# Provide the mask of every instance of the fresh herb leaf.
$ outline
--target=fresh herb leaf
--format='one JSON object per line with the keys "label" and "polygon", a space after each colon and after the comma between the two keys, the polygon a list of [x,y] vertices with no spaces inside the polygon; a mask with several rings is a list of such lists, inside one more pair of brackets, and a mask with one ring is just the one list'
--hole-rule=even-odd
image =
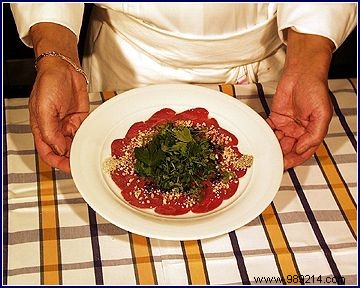
{"label": "fresh herb leaf", "polygon": [[184,127],[182,129],[178,130],[174,130],[175,137],[179,140],[186,143],[189,142],[193,141],[193,138],[189,129],[190,128]]}
{"label": "fresh herb leaf", "polygon": [[144,147],[145,148],[142,148],[136,147],[134,151],[135,157],[138,161],[138,162],[142,162],[146,164],[149,164],[150,162],[150,154],[148,149]]}
{"label": "fresh herb leaf", "polygon": [[216,155],[223,151],[221,147],[210,142],[200,130],[193,127],[179,126],[175,126],[170,122],[157,127],[157,132],[151,141],[144,146],[135,148],[135,172],[140,176],[145,178],[151,184],[163,191],[184,192],[200,198],[199,192],[204,188],[204,182],[213,178],[216,173],[217,175],[218,159]]}
{"label": "fresh herb leaf", "polygon": [[175,152],[180,151],[182,155],[185,155],[187,150],[187,144],[183,142],[178,142],[172,146],[170,150],[170,151],[174,151]]}

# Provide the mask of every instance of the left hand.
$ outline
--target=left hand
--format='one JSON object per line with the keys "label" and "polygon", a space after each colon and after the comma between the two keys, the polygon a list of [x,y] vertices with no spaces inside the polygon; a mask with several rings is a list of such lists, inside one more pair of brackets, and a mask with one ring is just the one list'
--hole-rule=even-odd
{"label": "left hand", "polygon": [[325,37],[314,35],[298,33],[291,29],[287,29],[285,32],[287,39],[287,51],[285,64],[282,77],[279,82],[272,102],[271,111],[267,121],[270,126],[274,131],[279,141],[283,152],[284,160],[284,169],[286,170],[301,164],[313,155],[325,137],[332,117],[333,109],[331,101],[327,82],[328,73],[334,46],[333,42]]}

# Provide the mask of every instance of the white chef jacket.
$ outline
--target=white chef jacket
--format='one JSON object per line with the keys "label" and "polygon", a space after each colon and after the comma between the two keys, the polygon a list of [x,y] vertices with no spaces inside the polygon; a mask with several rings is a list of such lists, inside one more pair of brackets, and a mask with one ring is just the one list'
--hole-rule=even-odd
{"label": "white chef jacket", "polygon": [[[92,14],[83,65],[90,79],[90,91],[117,90],[124,90],[149,84],[182,82],[191,83],[243,83],[278,80],[284,60],[284,39],[282,31],[289,27],[299,32],[320,35],[332,40],[337,49],[357,24],[356,3],[200,3],[181,2],[177,3],[148,2],[136,3],[97,3]],[[30,26],[40,22],[54,22],[65,26],[79,36],[84,8],[82,3],[17,3],[11,5],[12,10],[20,37],[30,48],[32,44],[29,35]]]}

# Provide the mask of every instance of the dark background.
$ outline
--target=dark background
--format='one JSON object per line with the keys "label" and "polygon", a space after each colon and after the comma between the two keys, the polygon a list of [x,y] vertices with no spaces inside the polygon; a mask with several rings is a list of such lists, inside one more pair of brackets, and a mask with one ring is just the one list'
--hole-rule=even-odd
{"label": "dark background", "polygon": [[[25,97],[30,95],[32,85],[34,81],[36,73],[34,67],[34,54],[32,49],[25,46],[19,38],[10,8],[10,4],[4,2],[3,7],[3,85],[4,97]],[[340,48],[334,53],[329,73],[329,79],[344,78],[353,78],[357,77],[357,29],[355,28]],[[80,36],[79,45],[79,50],[80,60],[83,53],[84,38],[86,33],[87,25],[93,4],[85,4],[85,8],[83,24]]]}
{"label": "dark background", "polygon": [[[4,3],[3,6],[3,92],[5,98],[25,97],[29,96],[35,79],[36,73],[34,66],[34,53],[32,49],[28,47],[20,40],[10,7],[10,3]],[[91,9],[94,4],[87,3],[85,6],[82,29],[79,38],[79,43],[78,47],[80,59],[82,59],[85,37],[91,11]]]}

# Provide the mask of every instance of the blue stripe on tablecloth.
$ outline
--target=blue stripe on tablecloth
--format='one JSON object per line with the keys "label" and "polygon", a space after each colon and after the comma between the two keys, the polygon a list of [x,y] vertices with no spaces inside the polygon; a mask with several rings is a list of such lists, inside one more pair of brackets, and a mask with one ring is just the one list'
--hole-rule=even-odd
{"label": "blue stripe on tablecloth", "polygon": [[246,268],[244,260],[238,241],[235,231],[233,231],[229,233],[229,235],[231,243],[235,258],[236,258],[237,264],[239,270],[243,285],[249,285],[251,284],[249,278]]}
{"label": "blue stripe on tablecloth", "polygon": [[90,226],[91,241],[93,256],[95,279],[96,285],[103,285],[104,283],[103,276],[102,265],[98,235],[98,229],[96,217],[96,214],[92,208],[88,205],[89,226]]}
{"label": "blue stripe on tablecloth", "polygon": [[104,97],[103,92],[100,92],[100,95],[102,103],[104,103],[106,101]]}
{"label": "blue stripe on tablecloth", "polygon": [[60,239],[61,241],[60,233],[60,229],[59,214],[58,209],[59,205],[57,195],[57,188],[56,173],[54,167],[52,170],[53,187],[55,196],[54,198],[54,202],[56,214],[56,230],[57,240],[58,260],[58,267],[60,282],[60,284],[64,284],[61,282],[63,281],[62,276],[62,264],[61,259],[62,261],[61,252],[61,248]]}
{"label": "blue stripe on tablecloth", "polygon": [[[318,155],[315,154],[315,158],[319,166],[324,178],[326,181],[327,185],[331,192],[335,201],[336,202],[343,217],[347,225],[355,240],[357,240],[356,229],[356,225],[349,216],[352,214],[350,211],[354,211],[354,215],[357,208],[357,205],[354,199],[346,182],[341,174],[336,162],[333,157],[328,147],[323,140],[323,146],[327,154],[331,161],[333,167],[336,172],[338,178],[334,181],[334,179],[330,179],[326,169],[324,169],[324,165]],[[344,196],[345,197],[350,201],[344,201]],[[337,180],[337,179],[341,181],[341,185]],[[340,187],[344,187],[343,191]]]}
{"label": "blue stripe on tablecloth", "polygon": [[200,254],[204,269],[204,273],[206,284],[210,284],[210,280],[208,271],[206,263],[205,256],[203,251],[202,244],[201,240],[196,241],[198,242],[199,250]]}
{"label": "blue stripe on tablecloth", "polygon": [[341,111],[341,110],[334,94],[329,90],[330,97],[333,105],[334,106],[334,110],[339,119],[340,122],[350,141],[355,151],[357,151],[357,142],[354,135],[346,121],[345,117]]}
{"label": "blue stripe on tablecloth", "polygon": [[[249,279],[244,260],[239,244],[236,234],[233,230],[229,235],[234,255],[236,259],[238,268],[242,281],[243,285],[250,285],[251,283]],[[223,92],[235,98],[236,98],[236,94],[234,85],[224,84],[226,85],[218,85],[218,89],[222,92]],[[280,271],[281,271],[281,269],[278,263],[277,264]],[[271,246],[271,239],[268,238]],[[264,227],[265,227],[265,223],[262,223]],[[275,251],[271,251],[276,255]],[[259,88],[263,89],[260,85]],[[266,233],[266,229],[264,228],[265,229],[265,233]],[[276,261],[277,259],[275,255]],[[260,99],[262,99],[261,96]],[[223,90],[225,89],[226,91]]]}
{"label": "blue stripe on tablecloth", "polygon": [[255,83],[257,88],[258,93],[260,101],[267,116],[271,115],[270,114],[270,109],[267,103],[263,89],[261,83]]}
{"label": "blue stripe on tablecloth", "polygon": [[295,169],[289,169],[288,172],[293,183],[301,203],[308,218],[311,226],[314,232],[318,242],[323,251],[326,258],[328,262],[334,276],[337,280],[337,284],[346,284],[342,283],[343,279],[337,266],[332,255],[331,251],[328,246],[322,234],[318,224],[309,204],[299,181],[294,170]]}
{"label": "blue stripe on tablecloth", "polygon": [[7,285],[8,279],[8,224],[8,174],[7,151],[7,146],[5,118],[5,112],[4,110],[3,119],[3,174],[3,285]]}
{"label": "blue stripe on tablecloth", "polygon": [[[295,173],[294,169],[290,168],[292,169],[288,169],[288,172],[295,188],[301,203],[308,218],[311,226],[313,230],[319,244],[322,249],[331,269],[333,274],[337,280],[337,284],[342,284],[342,277],[329,248],[320,229],[315,217],[307,200],[303,190],[299,181]],[[262,86],[259,82],[255,85],[257,86],[261,102],[267,115],[271,114],[270,113],[270,109],[266,101]]]}
{"label": "blue stripe on tablecloth", "polygon": [[[95,277],[95,281],[96,285],[102,285],[104,284],[102,267],[102,262],[101,258],[99,241],[98,236],[98,229],[96,217],[96,214],[92,208],[88,205],[89,226],[90,226],[91,241],[93,256],[94,269]],[[102,92],[100,92],[102,103],[105,102],[104,96]]]}
{"label": "blue stripe on tablecloth", "polygon": [[347,79],[350,83],[352,87],[354,92],[355,92],[356,95],[357,93],[357,89],[354,84],[351,80],[352,79],[347,78]]}
{"label": "blue stripe on tablecloth", "polygon": [[[39,214],[38,221],[39,219],[39,227],[38,231],[39,235],[39,239],[40,265],[40,280],[41,286],[44,282],[44,275],[43,254],[43,244],[42,246],[43,238],[43,233],[41,233],[42,223],[42,216],[41,218]],[[39,173],[36,173],[37,185],[37,205],[39,213],[41,210],[41,200],[39,196],[40,192],[40,184],[39,186],[40,181],[40,177]],[[34,153],[35,161],[36,171],[40,171],[39,166],[39,157],[37,152],[36,149]]]}
{"label": "blue stripe on tablecloth", "polygon": [[[277,211],[273,202],[272,202],[267,209],[271,208],[276,219],[276,221],[280,231],[282,239],[282,245],[286,244],[285,245],[290,257],[291,257],[291,262],[294,266],[289,269],[295,271],[300,276],[300,272],[293,252],[290,246],[284,230],[278,215]],[[286,275],[283,275],[284,271],[284,261],[280,261],[280,259],[274,246],[275,242],[271,239],[264,217],[267,215],[263,215],[266,210],[260,215],[260,219],[265,231],[266,236],[269,241],[269,244],[274,255],[278,270],[281,276],[286,277]],[[257,90],[260,101],[265,112],[267,117],[270,115],[270,109],[267,103],[262,85],[260,83],[256,83]],[[300,280],[300,284],[303,284],[303,280]]]}

